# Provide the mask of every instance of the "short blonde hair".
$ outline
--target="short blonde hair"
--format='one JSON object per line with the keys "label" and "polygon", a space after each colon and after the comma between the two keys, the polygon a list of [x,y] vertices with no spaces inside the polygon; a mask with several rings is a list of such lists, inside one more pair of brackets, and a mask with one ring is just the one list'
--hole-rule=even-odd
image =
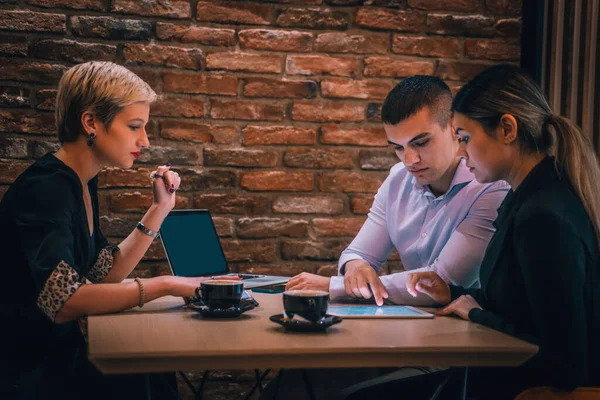
{"label": "short blonde hair", "polygon": [[75,66],[66,71],[59,83],[56,101],[56,121],[58,138],[61,143],[75,141],[82,132],[81,115],[86,111],[90,112],[104,124],[109,127],[115,116],[121,109],[131,104],[142,101],[151,103],[158,97],[149,85],[134,73],[122,66],[109,62],[86,62]]}

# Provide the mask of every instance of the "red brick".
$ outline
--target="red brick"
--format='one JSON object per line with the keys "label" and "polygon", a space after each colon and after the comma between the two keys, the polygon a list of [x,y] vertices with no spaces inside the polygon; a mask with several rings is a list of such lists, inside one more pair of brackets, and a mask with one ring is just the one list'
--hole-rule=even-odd
{"label": "red brick", "polygon": [[355,23],[360,26],[373,29],[388,30],[406,32],[420,32],[424,24],[424,16],[419,13],[394,10],[390,9],[376,8],[360,8],[356,14]]}
{"label": "red brick", "polygon": [[283,236],[292,237],[302,237],[306,236],[308,225],[308,221],[302,220],[296,220],[276,218],[269,218],[262,217],[258,218],[240,218],[236,223],[237,236],[241,238],[266,238]]}
{"label": "red brick", "polygon": [[323,97],[338,98],[376,99],[380,99],[383,100],[394,86],[394,82],[385,80],[354,80],[342,78],[330,78],[321,81],[321,92]]}
{"label": "red brick", "polygon": [[247,126],[242,132],[244,145],[248,146],[257,145],[310,145],[316,143],[316,131],[312,129],[308,129],[288,126]]}
{"label": "red brick", "polygon": [[249,215],[262,215],[270,211],[270,198],[263,196],[250,196],[234,194],[200,194],[193,199],[193,207],[196,208],[208,209],[214,213],[238,214]]}
{"label": "red brick", "polygon": [[312,98],[316,96],[317,86],[316,82],[304,80],[282,80],[262,78],[247,78],[244,87],[244,95],[248,97],[260,97],[283,98]]}
{"label": "red brick", "polygon": [[203,170],[201,174],[201,185],[191,188],[194,190],[199,190],[203,191],[217,189],[232,189],[236,187],[237,183],[237,175],[235,171],[221,170]]}
{"label": "red brick", "polygon": [[0,59],[0,76],[6,81],[32,82],[37,83],[54,84],[59,81],[63,73],[67,70],[67,66],[25,60],[9,59]]}
{"label": "red brick", "polygon": [[100,227],[102,232],[105,236],[110,237],[120,237],[120,238],[128,236],[135,228],[138,219],[128,219],[116,217],[110,217],[104,215],[99,217]]}
{"label": "red brick", "polygon": [[37,109],[44,110],[53,111],[55,108],[55,103],[56,99],[57,91],[56,89],[40,89],[36,94]]}
{"label": "red brick", "polygon": [[285,108],[284,104],[259,102],[252,100],[235,100],[211,99],[211,117],[215,119],[230,119],[253,120],[282,121],[285,114]]}
{"label": "red brick", "polygon": [[18,107],[30,107],[30,90],[24,87],[10,86],[0,86],[0,107],[5,107],[9,108]]}
{"label": "red brick", "polygon": [[344,208],[344,203],[342,199],[330,196],[286,196],[275,199],[273,206],[273,211],[277,213],[319,214],[341,214]]}
{"label": "red brick", "polygon": [[[146,192],[142,193],[137,191],[136,192],[120,193],[111,195],[110,200],[110,209],[114,212],[144,212],[149,208],[153,201],[153,198],[151,192]],[[188,200],[187,198],[176,195],[176,200],[175,209],[185,209],[188,205]]]}
{"label": "red brick", "polygon": [[374,198],[374,194],[357,194],[352,196],[351,195],[350,205],[352,213],[357,214],[368,214],[373,202]]}
{"label": "red brick", "polygon": [[471,12],[476,11],[479,7],[479,0],[439,0],[435,1],[427,0],[408,0],[408,5],[413,8],[422,10],[431,11],[454,11]]}
{"label": "red brick", "polygon": [[364,75],[368,76],[391,77],[406,77],[416,75],[432,75],[435,70],[435,61],[416,61],[394,58],[378,56],[374,56],[372,57],[366,57],[364,61]]}
{"label": "red brick", "polygon": [[156,92],[160,92],[161,76],[160,70],[156,69],[151,69],[143,67],[129,66],[127,68],[133,72],[141,78],[153,88]]}
{"label": "red brick", "polygon": [[31,164],[30,162],[15,162],[15,160],[0,159],[0,184],[12,184],[16,178],[24,172]]}
{"label": "red brick", "polygon": [[381,110],[382,104],[378,103],[369,103],[367,109],[367,120],[369,121],[376,122],[380,122],[381,120]]}
{"label": "red brick", "polygon": [[493,64],[472,63],[457,61],[440,61],[436,74],[440,78],[446,80],[461,80],[466,81],[472,78],[480,72],[492,65]]}
{"label": "red brick", "polygon": [[497,60],[518,60],[520,57],[520,46],[518,42],[509,42],[505,40],[497,39],[465,39],[465,55],[470,58]]}
{"label": "red brick", "polygon": [[165,40],[175,40],[184,43],[197,43],[207,45],[225,47],[233,46],[235,43],[235,30],[193,26],[186,26],[169,23],[158,22],[156,25],[156,34],[158,39]]}
{"label": "red brick", "polygon": [[308,52],[312,50],[312,34],[307,32],[258,29],[249,29],[238,32],[240,47],[244,49],[253,49],[279,51]]}
{"label": "red brick", "polygon": [[286,68],[286,72],[289,74],[312,75],[317,75],[322,74],[326,75],[349,76],[356,74],[358,71],[358,60],[351,58],[335,57],[319,55],[293,55],[287,57]]}
{"label": "red brick", "polygon": [[278,154],[272,151],[237,149],[204,148],[204,166],[225,166],[248,167],[275,167],[278,163]]}
{"label": "red brick", "polygon": [[101,188],[134,187],[150,188],[150,177],[151,170],[146,168],[140,168],[135,170],[131,169],[126,170],[117,168],[105,168],[99,173],[98,180],[98,186]]}
{"label": "red brick", "polygon": [[28,144],[27,140],[20,138],[6,137],[0,136],[0,157],[13,158],[26,158],[28,154]]}
{"label": "red brick", "polygon": [[157,116],[198,118],[204,116],[204,111],[205,103],[204,99],[195,97],[184,97],[162,96],[159,100],[151,105],[151,116]]}
{"label": "red brick", "polygon": [[393,40],[392,49],[393,53],[430,57],[458,58],[460,55],[461,42],[455,38],[451,38],[431,36],[421,37],[406,36],[394,35]]}
{"label": "red brick", "polygon": [[317,271],[315,272],[317,275],[324,276],[328,277],[337,276],[338,272],[338,265],[336,264],[326,264],[318,267]]}
{"label": "red brick", "polygon": [[243,173],[241,177],[240,186],[247,190],[254,191],[312,191],[314,187],[314,181],[313,174],[309,172],[296,172],[274,171],[259,171]]}
{"label": "red brick", "polygon": [[515,38],[519,38],[520,36],[522,23],[519,18],[508,18],[502,19],[497,21],[494,27],[496,32],[499,36]]}
{"label": "red brick", "polygon": [[39,134],[52,135],[56,133],[54,114],[46,113],[19,111],[14,111],[0,110],[0,132],[15,132],[29,134]]}
{"label": "red brick", "polygon": [[136,64],[162,66],[186,68],[189,69],[199,69],[202,64],[203,53],[200,49],[169,46],[138,44],[126,44],[123,50],[123,55],[127,64]]}
{"label": "red brick", "polygon": [[362,121],[365,117],[365,106],[362,104],[356,104],[344,102],[305,101],[295,101],[292,110],[292,119],[296,121],[311,121],[322,122],[345,121]]}
{"label": "red brick", "polygon": [[281,251],[283,260],[337,260],[342,252],[349,244],[348,240],[338,239],[332,239],[328,240],[322,240],[318,242],[306,241],[290,240],[282,242],[282,249]]}
{"label": "red brick", "polygon": [[230,262],[235,261],[258,262],[268,262],[275,261],[276,257],[276,242],[272,241],[260,241],[254,240],[250,241],[224,240],[221,242],[226,259]]}
{"label": "red brick", "polygon": [[160,136],[165,139],[189,141],[200,143],[210,143],[225,144],[232,143],[235,139],[236,135],[234,127],[228,126],[213,125],[188,121],[174,121],[166,120],[161,122],[160,127]]}
{"label": "red brick", "polygon": [[293,148],[286,151],[284,158],[284,164],[289,167],[306,168],[328,168],[351,169],[354,167],[353,156],[350,152],[342,150],[338,150],[315,148]]}
{"label": "red brick", "polygon": [[388,150],[361,150],[359,156],[359,160],[360,168],[364,170],[388,170],[400,161],[394,151]]}
{"label": "red brick", "polygon": [[23,56],[27,56],[28,52],[28,43],[26,37],[0,35],[0,55]]}
{"label": "red brick", "polygon": [[200,1],[197,5],[197,20],[205,22],[227,23],[240,24],[263,25],[269,25],[271,17],[270,6],[258,4],[250,4],[227,2],[210,2]]}
{"label": "red brick", "polygon": [[348,26],[348,13],[336,11],[331,11],[323,9],[307,8],[284,8],[279,14],[276,21],[277,25],[287,27],[296,27],[310,29],[346,29]]}
{"label": "red brick", "polygon": [[19,31],[45,32],[60,33],[66,32],[66,16],[62,14],[42,13],[27,11],[4,10],[0,10],[0,30]]}
{"label": "red brick", "polygon": [[235,96],[237,93],[238,79],[233,76],[207,75],[194,74],[175,72],[164,72],[162,77],[163,81],[163,91],[168,92],[203,94],[209,94],[230,95]]}
{"label": "red brick", "polygon": [[190,18],[191,14],[190,2],[186,0],[146,0],[142,1],[136,0],[113,0],[111,7],[112,12],[131,14],[146,16],[152,16],[164,18],[181,19],[186,19]]}
{"label": "red brick", "polygon": [[485,0],[486,8],[489,14],[496,15],[512,15],[519,16],[522,11],[522,0]]}
{"label": "red brick", "polygon": [[212,217],[218,236],[223,237],[229,237],[233,236],[234,229],[233,226],[233,219],[229,218],[221,217]]}
{"label": "red brick", "polygon": [[365,221],[365,218],[356,217],[354,218],[317,218],[312,220],[312,228],[318,236],[350,236],[354,237],[358,233]]}
{"label": "red brick", "polygon": [[362,173],[352,172],[335,172],[333,173],[325,173],[318,177],[318,186],[320,191],[327,192],[336,192],[351,193],[362,192],[373,193],[377,192],[383,181],[383,179]]}
{"label": "red brick", "polygon": [[453,95],[454,97],[462,87],[465,84],[462,82],[446,82],[450,89]]}
{"label": "red brick", "polygon": [[0,201],[1,201],[8,190],[9,186],[7,185],[3,185],[1,186],[0,187]]}
{"label": "red brick", "polygon": [[429,14],[427,18],[426,29],[427,33],[432,33],[445,35],[470,36],[495,36],[494,22],[493,18],[480,15],[463,15],[441,14]]}
{"label": "red brick", "polygon": [[318,35],[315,42],[315,49],[320,52],[335,53],[345,53],[368,54],[370,53],[383,54],[387,53],[389,45],[389,35],[385,34],[351,34],[343,32],[331,32],[329,33],[323,33]]}
{"label": "red brick", "polygon": [[71,28],[74,35],[79,36],[118,40],[148,40],[152,35],[152,23],[148,21],[143,21],[99,16],[101,17],[83,16],[71,16]]}
{"label": "red brick", "polygon": [[387,137],[382,126],[370,127],[345,128],[338,125],[324,125],[321,129],[321,133],[320,142],[324,144],[347,145],[382,147],[388,145],[387,141]]}
{"label": "red brick", "polygon": [[137,162],[143,164],[151,164],[152,169],[157,165],[163,165],[167,162],[170,162],[174,165],[198,165],[200,162],[200,158],[198,153],[193,146],[190,146],[182,148],[159,146],[151,146],[148,148],[143,150],[141,155]]}
{"label": "red brick", "polygon": [[38,58],[45,59],[64,61],[72,63],[79,63],[96,60],[99,61],[113,61],[116,56],[117,47],[113,45],[82,43],[72,40],[65,39],[63,40],[44,40],[34,43],[32,47],[33,55]]}
{"label": "red brick", "polygon": [[89,10],[104,11],[104,1],[100,0],[27,0],[27,4],[47,8],[68,8],[84,10]]}
{"label": "red brick", "polygon": [[38,159],[50,152],[55,152],[59,150],[60,144],[57,139],[52,141],[48,141],[34,140],[30,145],[30,156],[35,159]]}
{"label": "red brick", "polygon": [[280,55],[273,55],[246,53],[227,52],[209,54],[206,59],[207,69],[219,69],[233,71],[255,72],[268,73],[278,73],[282,72],[281,59]]}

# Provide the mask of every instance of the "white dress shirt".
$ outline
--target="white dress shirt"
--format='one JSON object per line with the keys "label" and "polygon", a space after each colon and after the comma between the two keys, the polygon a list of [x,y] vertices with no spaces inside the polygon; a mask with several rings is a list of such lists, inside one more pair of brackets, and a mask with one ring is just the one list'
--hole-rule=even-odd
{"label": "white dress shirt", "polygon": [[389,295],[388,301],[396,304],[435,305],[434,301],[424,294],[412,297],[405,288],[407,273],[421,271],[434,271],[448,283],[465,287],[479,287],[479,269],[486,248],[494,232],[493,223],[497,215],[497,210],[510,188],[503,180],[488,185],[477,182],[462,160],[459,164],[448,191],[437,198],[428,187],[421,186],[401,162],[396,164],[378,191],[365,223],[351,244],[342,252],[338,266],[339,275],[330,279],[330,294],[332,301],[341,300],[346,297],[343,280],[344,266],[348,261],[359,259],[367,261],[378,273],[393,249],[397,249],[406,271],[380,277]]}

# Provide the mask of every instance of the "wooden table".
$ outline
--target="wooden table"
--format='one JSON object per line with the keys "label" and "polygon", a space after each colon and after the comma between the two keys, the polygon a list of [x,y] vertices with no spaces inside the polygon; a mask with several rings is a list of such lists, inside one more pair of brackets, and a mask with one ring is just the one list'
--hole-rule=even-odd
{"label": "wooden table", "polygon": [[180,298],[168,297],[151,302],[144,307],[117,314],[88,317],[89,358],[102,373],[138,373],[201,369],[218,369],[366,367],[437,366],[441,367],[472,366],[518,366],[538,352],[536,346],[479,325],[452,317],[436,317],[432,319],[386,319],[370,320],[348,319],[328,329],[326,333],[290,333],[268,320],[270,315],[282,313],[282,294],[258,294],[250,292],[260,303],[260,307],[246,313],[237,319],[227,320],[205,319],[195,312],[185,308]]}

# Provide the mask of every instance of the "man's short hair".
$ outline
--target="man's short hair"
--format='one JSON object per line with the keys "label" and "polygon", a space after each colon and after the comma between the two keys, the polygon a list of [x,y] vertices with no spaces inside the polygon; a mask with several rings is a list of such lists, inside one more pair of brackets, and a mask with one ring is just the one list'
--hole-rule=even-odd
{"label": "man's short hair", "polygon": [[425,107],[428,107],[435,121],[444,129],[449,123],[451,115],[452,94],[446,83],[440,79],[432,76],[417,75],[405,79],[400,82],[389,92],[382,107],[381,116],[384,124],[395,125],[415,114]]}

